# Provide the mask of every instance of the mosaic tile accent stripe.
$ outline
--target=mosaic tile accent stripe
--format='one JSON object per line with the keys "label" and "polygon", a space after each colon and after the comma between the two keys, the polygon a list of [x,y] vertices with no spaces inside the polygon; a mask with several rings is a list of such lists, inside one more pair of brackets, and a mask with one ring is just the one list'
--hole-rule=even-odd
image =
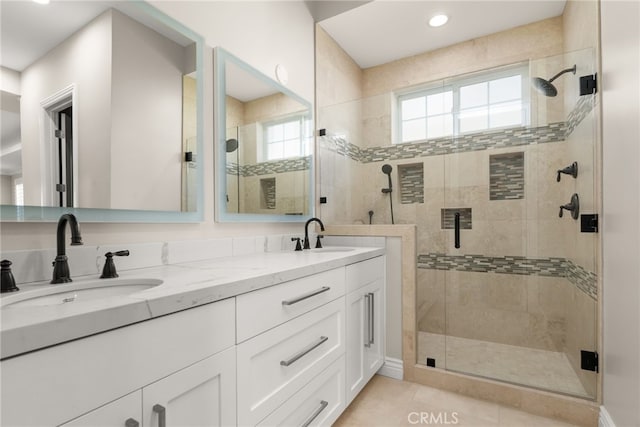
{"label": "mosaic tile accent stripe", "polygon": [[460,229],[472,229],[472,208],[442,208],[441,211],[441,229],[454,229],[455,217],[455,213],[458,212],[460,213]]}
{"label": "mosaic tile accent stripe", "polygon": [[420,164],[404,165],[399,165],[398,169],[400,189],[400,202],[403,204],[424,203],[424,174],[423,172],[424,166],[421,162]]}
{"label": "mosaic tile accent stripe", "polygon": [[524,152],[511,153],[498,155],[492,155],[489,157],[490,167],[490,200],[504,200],[523,199],[525,182],[524,177]]}
{"label": "mosaic tile accent stripe", "polygon": [[311,156],[306,156],[304,157],[290,158],[282,160],[272,161],[246,165],[239,165],[235,163],[228,163],[226,167],[227,174],[237,175],[239,170],[240,175],[244,177],[264,175],[278,173],[307,170],[311,169]]}
{"label": "mosaic tile accent stripe", "polygon": [[260,179],[260,186],[262,194],[262,198],[263,206],[260,206],[264,209],[276,209],[276,182],[275,178],[267,178],[265,179]]}
{"label": "mosaic tile accent stripe", "polygon": [[469,134],[453,138],[440,138],[418,143],[397,144],[389,146],[366,148],[361,148],[347,141],[346,137],[342,136],[320,137],[320,147],[329,150],[363,163],[405,159],[472,151],[478,151],[496,148],[511,147],[542,143],[561,142],[565,140],[590,112],[594,108],[595,96],[581,96],[572,110],[568,115],[566,122],[558,122],[536,127],[522,127]]}
{"label": "mosaic tile accent stripe", "polygon": [[567,267],[566,276],[569,281],[575,285],[582,291],[591,297],[592,299],[597,300],[597,274],[588,271],[581,266],[567,260]]}
{"label": "mosaic tile accent stripe", "polygon": [[576,104],[572,110],[568,115],[567,119],[567,123],[566,136],[568,137],[573,131],[594,108],[595,100],[595,96],[591,95],[592,96],[587,95],[583,96],[580,96]]}
{"label": "mosaic tile accent stripe", "polygon": [[493,257],[482,255],[449,255],[436,253],[418,254],[417,267],[424,269],[451,270],[475,272],[526,275],[535,275],[551,277],[562,277],[568,280],[593,299],[597,300],[597,277],[595,273],[589,272],[582,267],[564,258],[531,258],[516,256]]}

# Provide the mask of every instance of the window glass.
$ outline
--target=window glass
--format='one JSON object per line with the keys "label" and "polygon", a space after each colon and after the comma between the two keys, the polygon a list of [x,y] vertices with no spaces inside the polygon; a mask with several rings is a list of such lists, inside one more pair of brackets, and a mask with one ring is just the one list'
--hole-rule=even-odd
{"label": "window glass", "polygon": [[528,78],[528,66],[520,66],[506,70],[492,71],[486,73],[452,80],[447,86],[434,89],[422,89],[398,96],[398,106],[399,138],[393,142],[412,142],[504,127],[522,126],[528,124],[528,95],[524,92],[523,81]]}

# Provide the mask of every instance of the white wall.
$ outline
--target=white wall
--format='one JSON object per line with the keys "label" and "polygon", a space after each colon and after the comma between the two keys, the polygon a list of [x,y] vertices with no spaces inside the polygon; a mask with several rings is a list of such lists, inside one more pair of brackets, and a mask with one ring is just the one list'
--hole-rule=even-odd
{"label": "white wall", "polygon": [[0,67],[0,90],[8,92],[15,94],[20,94],[20,86],[21,76],[19,72],[4,67]]}
{"label": "white wall", "polygon": [[189,47],[183,47],[114,9],[113,14],[112,48],[111,157],[111,195],[110,208],[118,209],[181,211],[182,136],[182,120],[184,60]]}
{"label": "white wall", "polygon": [[[276,64],[281,63],[289,70],[289,82],[288,87],[314,104],[314,66],[313,19],[302,2],[206,2],[184,1],[154,1],[153,5],[203,36],[209,46],[220,45],[273,78]],[[81,224],[84,241],[88,244],[117,244],[210,238],[215,237],[298,233],[302,231],[302,224],[214,224],[213,165],[213,74],[212,55],[209,49],[204,58],[205,91],[204,108],[204,151],[202,155],[205,160],[205,221],[197,224]],[[55,225],[50,223],[2,223],[2,250],[40,248],[50,248],[55,246]]]}
{"label": "white wall", "polygon": [[640,201],[640,101],[640,3],[636,1],[621,1],[603,0],[601,4],[602,71],[601,80],[603,118],[603,272],[603,331],[604,349],[603,404],[616,426],[640,426]]}

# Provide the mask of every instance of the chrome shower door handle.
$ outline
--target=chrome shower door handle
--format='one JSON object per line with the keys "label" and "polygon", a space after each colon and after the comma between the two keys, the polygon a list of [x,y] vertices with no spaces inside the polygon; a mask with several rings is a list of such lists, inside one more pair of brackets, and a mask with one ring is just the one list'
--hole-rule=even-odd
{"label": "chrome shower door handle", "polygon": [[158,427],[166,427],[166,408],[163,406],[159,404],[155,404],[152,409],[154,413],[158,413]]}
{"label": "chrome shower door handle", "polygon": [[454,216],[454,241],[455,239],[454,246],[457,249],[461,248],[460,247],[460,213],[456,212]]}
{"label": "chrome shower door handle", "polygon": [[320,414],[328,405],[327,401],[322,400],[319,407],[301,424],[301,427],[308,427]]}

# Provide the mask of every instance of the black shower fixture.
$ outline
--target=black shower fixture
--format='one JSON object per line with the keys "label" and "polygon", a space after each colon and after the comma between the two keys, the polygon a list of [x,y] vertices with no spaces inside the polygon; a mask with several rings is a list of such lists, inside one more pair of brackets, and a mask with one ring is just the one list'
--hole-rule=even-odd
{"label": "black shower fixture", "polygon": [[577,178],[578,174],[578,164],[577,162],[573,162],[572,164],[564,168],[557,171],[557,182],[560,182],[561,178],[561,175],[564,174],[571,175],[573,178]]}
{"label": "black shower fixture", "polygon": [[391,173],[393,169],[391,165],[385,163],[382,167],[382,172],[388,176],[388,188],[383,188],[381,192],[385,194],[389,194],[390,205],[391,221],[393,225],[394,223],[393,206],[391,192],[392,194],[392,184]]}
{"label": "black shower fixture", "polygon": [[546,96],[550,97],[554,97],[558,94],[556,87],[551,83],[556,79],[562,75],[569,72],[576,73],[576,64],[572,68],[568,68],[563,70],[548,80],[538,77],[532,79],[533,86],[541,93]]}
{"label": "black shower fixture", "polygon": [[234,138],[229,138],[231,139],[226,140],[226,151],[227,153],[231,153],[237,150],[238,146],[238,140]]}

